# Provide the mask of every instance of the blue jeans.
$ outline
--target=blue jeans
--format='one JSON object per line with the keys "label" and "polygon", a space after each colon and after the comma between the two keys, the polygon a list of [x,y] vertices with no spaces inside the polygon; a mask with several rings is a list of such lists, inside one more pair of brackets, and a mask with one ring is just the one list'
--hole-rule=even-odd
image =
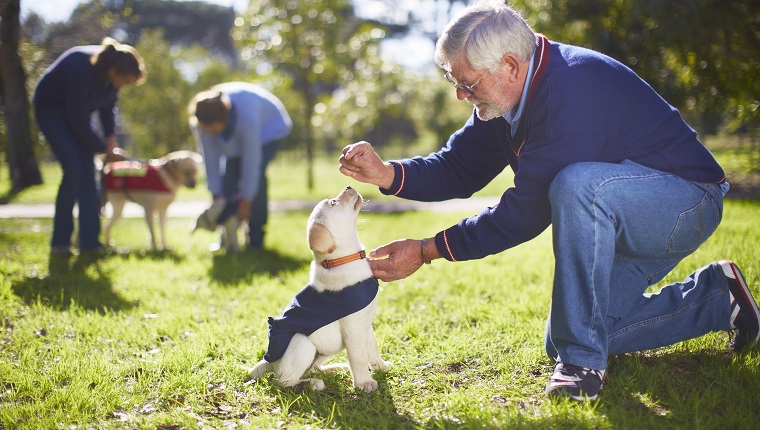
{"label": "blue jeans", "polygon": [[[268,220],[268,182],[266,174],[267,167],[283,144],[283,140],[277,140],[265,144],[262,149],[262,160],[260,170],[259,187],[251,202],[251,208],[249,222],[249,246],[253,248],[263,248],[264,234],[264,228]],[[240,158],[227,159],[223,180],[223,192],[227,201],[238,201],[243,167]],[[219,223],[228,216],[225,210],[219,217]]]}
{"label": "blue jeans", "polygon": [[73,212],[74,205],[78,202],[79,214],[79,248],[83,251],[93,250],[103,247],[99,241],[100,226],[100,199],[95,177],[94,153],[79,144],[70,128],[64,112],[48,111],[37,109],[35,115],[40,128],[62,168],[62,179],[56,199],[51,247],[70,247],[74,227]]}
{"label": "blue jeans", "polygon": [[545,338],[547,354],[568,363],[599,370],[606,369],[608,355],[645,350],[669,345],[714,331],[730,329],[729,295],[727,282],[720,267],[714,263],[699,269],[683,281],[665,286],[658,293],[645,294],[646,289],[662,280],[682,259],[696,250],[716,229],[722,218],[722,202],[729,185],[691,182],[677,176],[645,167],[629,161],[618,164],[587,162],[568,166],[557,175],[551,185],[549,195],[552,207],[553,245],[556,263],[551,307]]}

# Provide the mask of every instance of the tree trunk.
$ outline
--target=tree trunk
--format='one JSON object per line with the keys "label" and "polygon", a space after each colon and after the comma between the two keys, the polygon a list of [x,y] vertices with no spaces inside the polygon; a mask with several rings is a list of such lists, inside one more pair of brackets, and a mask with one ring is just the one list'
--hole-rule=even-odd
{"label": "tree trunk", "polygon": [[30,186],[41,184],[42,180],[37,162],[34,153],[29,124],[29,104],[26,91],[26,76],[18,52],[20,28],[20,0],[0,0],[0,68],[0,76],[3,87],[2,91],[7,141],[7,157],[13,193],[18,192]]}

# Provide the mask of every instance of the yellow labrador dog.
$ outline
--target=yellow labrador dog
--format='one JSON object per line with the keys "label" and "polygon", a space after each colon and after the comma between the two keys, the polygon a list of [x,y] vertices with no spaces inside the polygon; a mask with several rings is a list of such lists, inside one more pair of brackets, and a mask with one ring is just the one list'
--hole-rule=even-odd
{"label": "yellow labrador dog", "polygon": [[200,154],[189,151],[177,151],[168,154],[160,159],[150,161],[146,163],[126,160],[109,164],[104,168],[103,187],[106,201],[110,202],[113,210],[112,215],[105,228],[105,242],[109,245],[112,228],[121,217],[124,206],[127,201],[135,202],[144,208],[153,250],[158,249],[154,227],[154,217],[158,215],[162,249],[166,249],[166,214],[168,206],[174,201],[177,190],[183,185],[189,188],[195,187],[202,158]]}
{"label": "yellow labrador dog", "polygon": [[293,299],[280,316],[269,318],[269,345],[263,359],[248,373],[250,378],[258,378],[270,371],[274,372],[276,380],[286,388],[307,382],[315,391],[323,390],[325,386],[321,379],[311,378],[301,379],[309,369],[330,370],[347,367],[345,365],[321,366],[332,356],[346,349],[354,387],[369,393],[378,389],[378,383],[371,377],[370,370],[389,370],[389,365],[380,356],[372,324],[377,308],[378,282],[373,276],[356,231],[357,216],[363,204],[361,194],[347,186],[337,197],[321,201],[313,210],[307,224],[307,240],[314,257],[311,264],[310,283]]}

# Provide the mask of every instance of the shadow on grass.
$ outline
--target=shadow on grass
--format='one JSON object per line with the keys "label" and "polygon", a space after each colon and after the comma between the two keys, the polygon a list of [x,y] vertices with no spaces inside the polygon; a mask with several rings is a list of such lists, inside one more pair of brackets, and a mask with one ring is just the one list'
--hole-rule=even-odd
{"label": "shadow on grass", "polygon": [[[605,388],[599,402],[600,411],[608,417],[613,426],[637,422],[649,428],[682,428],[695,427],[716,428],[728,419],[739,419],[734,428],[742,427],[748,413],[755,416],[752,420],[760,418],[760,412],[753,405],[755,400],[746,394],[760,384],[760,370],[753,366],[743,365],[734,361],[736,356],[731,350],[693,351],[646,352],[623,355],[611,358]],[[715,422],[694,422],[695,407],[710,410],[715,417]]]}
{"label": "shadow on grass", "polygon": [[308,421],[313,421],[317,418],[323,421],[319,426],[325,428],[392,429],[420,428],[419,423],[412,417],[401,413],[397,408],[387,381],[387,374],[383,372],[374,372],[373,377],[379,384],[379,389],[373,393],[365,393],[350,386],[350,377],[340,372],[318,374],[313,376],[324,380],[326,388],[322,391],[314,391],[304,384],[292,389],[285,389],[272,382],[270,389],[272,395],[279,398],[282,405],[288,405],[288,414],[298,415]]}
{"label": "shadow on grass", "polygon": [[247,250],[239,253],[224,253],[214,254],[209,276],[222,285],[233,286],[245,280],[250,280],[253,275],[264,274],[274,277],[286,272],[294,271],[308,265],[308,261],[294,258],[290,256],[284,255],[272,250]]}
{"label": "shadow on grass", "polygon": [[5,205],[11,203],[14,199],[14,198],[20,194],[16,191],[12,190],[8,190],[4,195],[0,196],[0,205]]}
{"label": "shadow on grass", "polygon": [[100,312],[124,310],[135,306],[139,303],[126,300],[113,291],[113,285],[109,276],[101,271],[98,261],[90,258],[76,258],[72,260],[64,257],[51,256],[49,264],[49,275],[45,277],[28,277],[12,284],[12,291],[28,305],[32,305],[38,303],[55,309],[64,310],[73,307],[80,307],[87,310]]}
{"label": "shadow on grass", "polygon": [[121,247],[116,248],[111,248],[109,251],[109,258],[118,258],[127,259],[134,258],[139,260],[170,261],[175,263],[179,263],[185,261],[185,256],[172,249],[161,250],[143,249],[132,249]]}

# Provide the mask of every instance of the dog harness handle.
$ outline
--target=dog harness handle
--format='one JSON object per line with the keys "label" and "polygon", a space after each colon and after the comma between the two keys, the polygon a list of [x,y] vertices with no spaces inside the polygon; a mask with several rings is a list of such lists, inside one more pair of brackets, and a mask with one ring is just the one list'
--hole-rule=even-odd
{"label": "dog harness handle", "polygon": [[341,265],[351,262],[366,258],[365,250],[360,250],[359,252],[352,254],[340,258],[328,260],[323,260],[321,263],[322,267],[327,269]]}

